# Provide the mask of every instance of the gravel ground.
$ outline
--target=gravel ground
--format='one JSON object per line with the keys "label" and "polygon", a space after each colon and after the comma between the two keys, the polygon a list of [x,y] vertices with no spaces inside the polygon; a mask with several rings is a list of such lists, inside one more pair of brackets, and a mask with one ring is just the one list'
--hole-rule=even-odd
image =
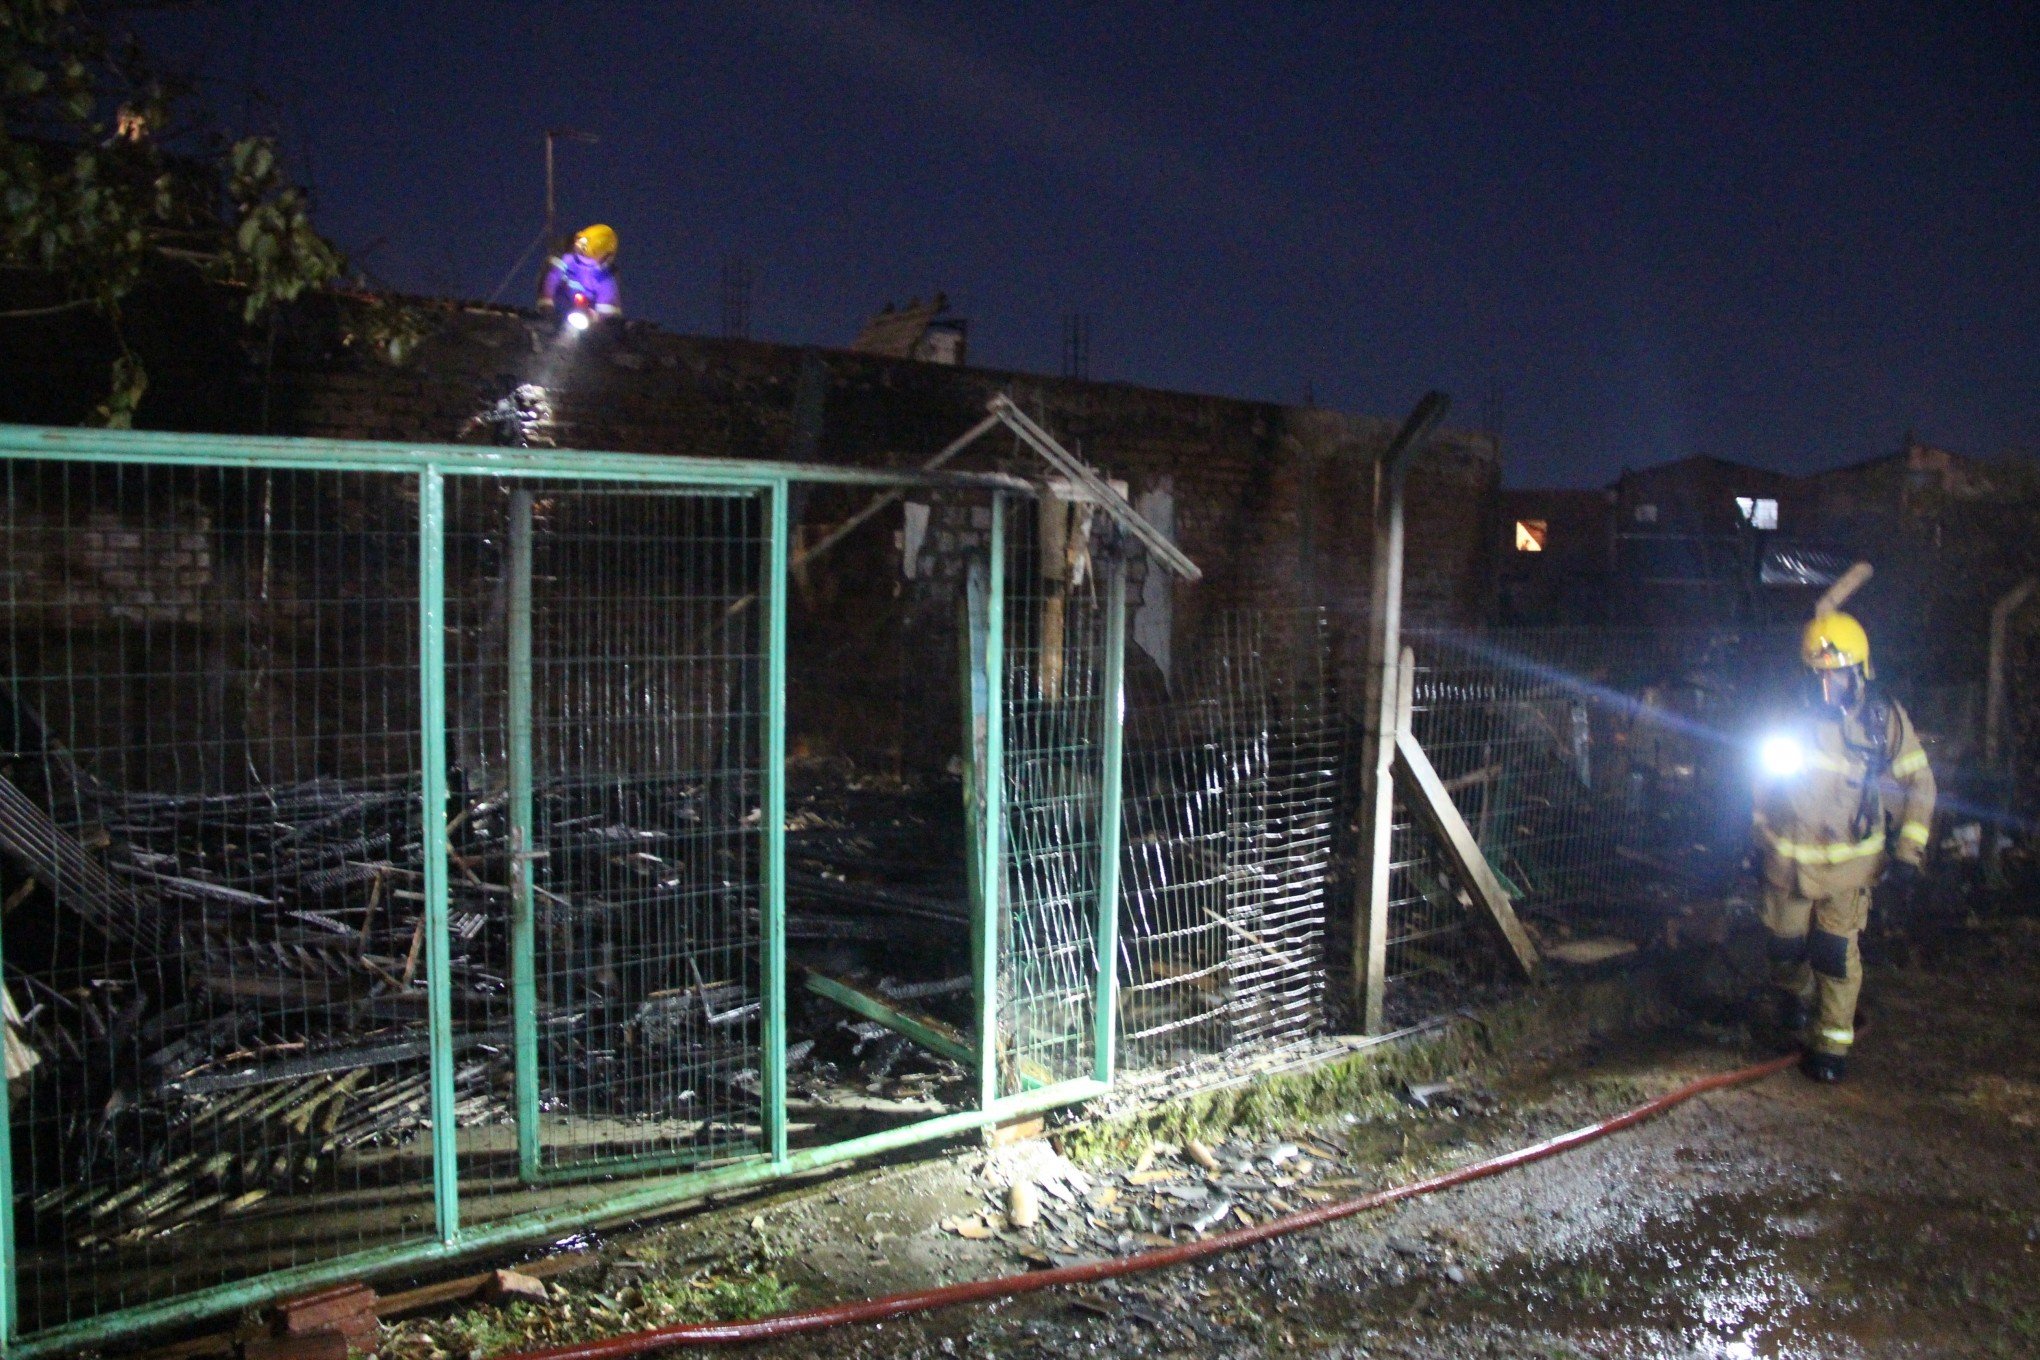
{"label": "gravel ground", "polygon": [[[1659,1120],[1534,1167],[1198,1265],[750,1348],[742,1353],[773,1357],[1066,1356],[1699,1357],[2040,1356],[2040,922],[2025,920],[1952,937],[1908,967],[1873,968],[1864,1003],[1871,1020],[1846,1085],[1820,1088],[1793,1073],[1693,1101]],[[1739,1029],[1693,1024],[1590,1051],[1515,1060],[1419,1107],[1370,1114],[1284,1135],[1303,1147],[1291,1154],[1263,1139],[1220,1144],[1215,1175],[1166,1150],[1144,1167],[1092,1167],[1034,1231],[1010,1229],[996,1210],[1015,1167],[1038,1181],[1058,1165],[1046,1149],[964,1154],[841,1180],[610,1239],[581,1286],[601,1290],[630,1272],[741,1259],[769,1264],[802,1305],[1018,1271],[1051,1259],[1105,1255],[1192,1232],[1191,1219],[1223,1193],[1245,1218],[1404,1179],[1571,1129],[1696,1077],[1768,1056]]]}

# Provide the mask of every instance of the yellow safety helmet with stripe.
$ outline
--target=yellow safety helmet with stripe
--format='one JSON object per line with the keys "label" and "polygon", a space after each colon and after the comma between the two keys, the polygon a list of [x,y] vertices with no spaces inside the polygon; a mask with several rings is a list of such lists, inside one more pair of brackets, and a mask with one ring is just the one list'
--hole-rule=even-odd
{"label": "yellow safety helmet with stripe", "polygon": [[617,254],[618,238],[614,230],[606,224],[594,224],[581,229],[574,238],[574,248],[577,253],[606,265]]}
{"label": "yellow safety helmet with stripe", "polygon": [[1867,632],[1856,618],[1844,612],[1833,612],[1815,617],[1807,624],[1802,636],[1802,658],[1806,666],[1817,671],[1831,671],[1854,667],[1869,667],[1870,645]]}

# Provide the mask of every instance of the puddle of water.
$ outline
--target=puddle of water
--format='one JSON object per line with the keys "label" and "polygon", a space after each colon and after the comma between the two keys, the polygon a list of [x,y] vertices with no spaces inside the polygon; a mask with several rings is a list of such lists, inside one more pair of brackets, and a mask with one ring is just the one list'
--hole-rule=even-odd
{"label": "puddle of water", "polygon": [[1703,1198],[1690,1212],[1654,1220],[1634,1239],[1562,1257],[1516,1257],[1452,1287],[1433,1273],[1374,1295],[1364,1308],[1376,1318],[1425,1314],[1425,1328],[1459,1325],[1573,1337],[1610,1354],[1690,1355],[1721,1360],[1789,1360],[1881,1353],[1894,1344],[1927,1347],[1927,1353],[1996,1354],[1988,1348],[1972,1352],[1959,1343],[1965,1335],[1990,1344],[2040,1326],[2040,1293],[2021,1232],[1968,1206],[1813,1194],[1752,1194]]}

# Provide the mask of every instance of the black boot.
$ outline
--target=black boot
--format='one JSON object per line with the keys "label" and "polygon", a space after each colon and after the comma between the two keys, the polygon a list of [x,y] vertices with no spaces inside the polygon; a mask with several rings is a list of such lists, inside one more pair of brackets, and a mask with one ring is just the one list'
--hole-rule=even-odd
{"label": "black boot", "polygon": [[1811,1008],[1808,1002],[1782,988],[1772,988],[1768,1015],[1760,1011],[1759,1037],[1780,1052],[1790,1052],[1803,1047],[1803,1035],[1811,1020]]}
{"label": "black boot", "polygon": [[1833,1084],[1841,1082],[1846,1074],[1847,1060],[1844,1056],[1807,1050],[1802,1058],[1801,1069],[1808,1078],[1818,1083]]}

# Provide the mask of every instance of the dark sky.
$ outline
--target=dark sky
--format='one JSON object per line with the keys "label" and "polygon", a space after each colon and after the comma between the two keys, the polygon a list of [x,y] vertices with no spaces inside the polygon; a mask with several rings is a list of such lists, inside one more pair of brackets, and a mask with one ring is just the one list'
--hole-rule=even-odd
{"label": "dark sky", "polygon": [[877,305],[942,288],[970,321],[974,362],[1056,372],[1065,312],[1090,314],[1093,377],[1400,416],[1427,386],[1454,394],[1457,420],[1501,430],[1513,484],[1597,484],[1628,466],[1703,452],[1801,471],[1895,450],[1906,431],[1969,453],[2040,452],[2040,9],[1969,4],[1934,10],[1850,4],[1658,6],[1280,4],[862,5],[815,0],[566,5],[241,1],[155,22],[160,46],[203,71],[225,123],[281,133],[328,234],[393,286],[486,296],[543,223],[541,131],[571,125],[602,138],[561,152],[561,216],[618,228],[627,309],[685,332],[716,331],[723,260],[741,252],[757,272],[753,334],[783,343],[845,344]]}

